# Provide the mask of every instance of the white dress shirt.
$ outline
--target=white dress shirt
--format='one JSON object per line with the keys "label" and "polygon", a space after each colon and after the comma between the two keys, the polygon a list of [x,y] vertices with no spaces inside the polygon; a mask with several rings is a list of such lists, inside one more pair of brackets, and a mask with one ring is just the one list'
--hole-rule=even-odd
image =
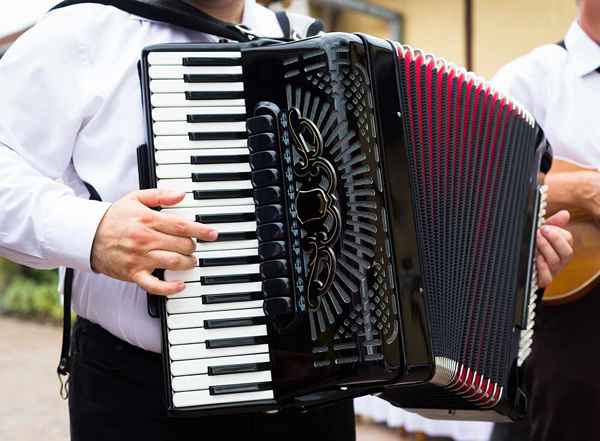
{"label": "white dress shirt", "polygon": [[[99,324],[117,337],[147,350],[160,352],[160,322],[148,316],[145,292],[135,284],[119,281],[90,271],[90,253],[97,226],[111,203],[139,187],[135,149],[146,141],[137,63],[144,46],[161,43],[217,41],[213,37],[133,16],[112,7],[92,4],[80,4],[51,12],[14,44],[0,62],[0,255],[37,269],[70,266],[77,269],[73,287],[73,306],[77,314]],[[274,13],[250,0],[246,0],[243,23],[259,35],[281,37],[282,33]],[[102,197],[103,202],[90,201],[82,181],[92,184]]]}
{"label": "white dress shirt", "polygon": [[596,71],[600,66],[600,46],[591,39],[575,21],[571,26],[564,40],[566,50],[556,44],[549,44],[538,48],[526,55],[517,59],[501,69],[493,79],[494,84],[521,102],[534,116],[543,129],[553,148],[555,157],[568,159],[582,165],[600,167],[600,74]]}

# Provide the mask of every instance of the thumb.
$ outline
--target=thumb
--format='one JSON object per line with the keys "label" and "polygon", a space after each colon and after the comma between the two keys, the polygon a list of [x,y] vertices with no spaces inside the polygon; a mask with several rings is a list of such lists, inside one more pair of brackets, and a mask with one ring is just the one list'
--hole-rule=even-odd
{"label": "thumb", "polygon": [[145,190],[141,190],[133,193],[133,197],[146,206],[152,208],[157,207],[174,205],[181,201],[185,196],[184,192],[174,190],[156,189],[147,189]]}
{"label": "thumb", "polygon": [[570,213],[566,210],[561,210],[553,215],[546,219],[545,225],[551,225],[559,227],[565,227],[568,225],[570,218]]}

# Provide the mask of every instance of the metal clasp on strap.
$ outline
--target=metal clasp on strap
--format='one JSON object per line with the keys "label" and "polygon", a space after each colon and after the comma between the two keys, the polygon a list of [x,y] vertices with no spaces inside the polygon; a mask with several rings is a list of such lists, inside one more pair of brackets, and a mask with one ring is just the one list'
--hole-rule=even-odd
{"label": "metal clasp on strap", "polygon": [[248,28],[245,25],[237,24],[232,26],[232,27],[243,35],[250,41],[251,41],[260,37],[259,36],[255,34]]}
{"label": "metal clasp on strap", "polygon": [[69,359],[62,357],[60,363],[57,369],[57,375],[59,380],[60,386],[59,395],[63,400],[67,400],[69,396],[70,372]]}

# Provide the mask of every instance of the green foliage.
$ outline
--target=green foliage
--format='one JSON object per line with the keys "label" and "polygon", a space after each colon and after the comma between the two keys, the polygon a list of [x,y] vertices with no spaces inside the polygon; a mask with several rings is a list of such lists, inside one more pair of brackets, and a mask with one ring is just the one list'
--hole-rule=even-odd
{"label": "green foliage", "polygon": [[57,291],[58,275],[57,271],[42,271],[23,267],[5,260],[0,259],[0,311],[12,315],[44,321],[59,322],[62,317],[62,306],[60,302],[60,297]]}

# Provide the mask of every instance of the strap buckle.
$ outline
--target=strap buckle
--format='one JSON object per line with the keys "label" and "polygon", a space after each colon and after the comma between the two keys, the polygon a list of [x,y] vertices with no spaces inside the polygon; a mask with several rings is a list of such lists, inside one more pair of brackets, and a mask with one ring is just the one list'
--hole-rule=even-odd
{"label": "strap buckle", "polygon": [[69,396],[70,373],[69,362],[68,358],[63,357],[60,361],[59,365],[57,369],[57,374],[60,384],[59,395],[63,400],[67,400]]}
{"label": "strap buckle", "polygon": [[235,24],[231,26],[235,29],[235,30],[239,32],[250,41],[251,41],[260,37],[254,33],[248,28],[244,25],[240,24]]}

